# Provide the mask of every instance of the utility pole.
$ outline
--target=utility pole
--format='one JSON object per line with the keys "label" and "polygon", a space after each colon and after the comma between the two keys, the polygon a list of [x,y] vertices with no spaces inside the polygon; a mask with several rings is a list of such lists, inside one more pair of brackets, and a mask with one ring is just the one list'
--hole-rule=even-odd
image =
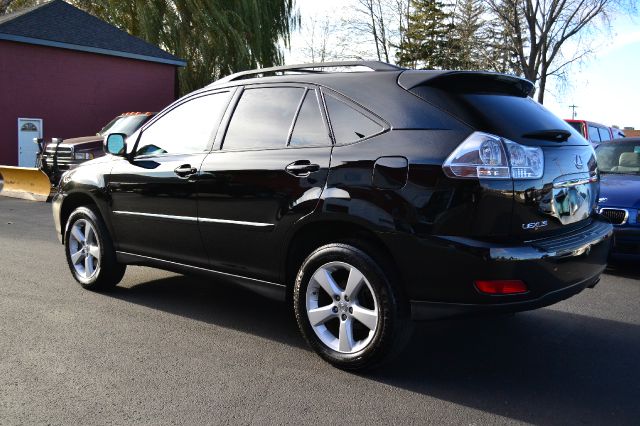
{"label": "utility pole", "polygon": [[576,113],[576,109],[579,107],[575,105],[571,105],[568,107],[572,109],[572,119],[575,119],[577,115]]}

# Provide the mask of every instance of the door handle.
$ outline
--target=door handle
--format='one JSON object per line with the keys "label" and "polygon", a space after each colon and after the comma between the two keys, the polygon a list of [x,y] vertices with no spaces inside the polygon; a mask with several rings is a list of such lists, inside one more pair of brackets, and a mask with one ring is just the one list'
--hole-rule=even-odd
{"label": "door handle", "polygon": [[302,160],[291,163],[284,169],[289,173],[295,176],[304,177],[309,175],[310,173],[318,171],[321,167],[317,164],[311,164],[311,162],[307,160]]}
{"label": "door handle", "polygon": [[197,173],[197,169],[188,164],[187,164],[179,166],[175,170],[174,168],[174,172],[177,176],[181,177],[186,178]]}

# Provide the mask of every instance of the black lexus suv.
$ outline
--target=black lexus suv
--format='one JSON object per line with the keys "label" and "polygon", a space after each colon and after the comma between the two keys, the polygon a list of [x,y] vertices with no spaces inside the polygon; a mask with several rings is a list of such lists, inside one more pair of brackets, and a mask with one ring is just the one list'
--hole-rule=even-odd
{"label": "black lexus suv", "polygon": [[54,222],[73,276],[85,289],[106,290],[121,281],[127,265],[146,265],[179,272],[206,274],[215,286],[226,280],[292,304],[301,333],[320,357],[341,368],[354,370],[378,366],[402,348],[414,320],[473,313],[522,311],[549,305],[595,285],[605,267],[613,226],[596,213],[600,178],[592,146],[570,126],[530,98],[533,83],[511,76],[484,72],[414,71],[376,62],[348,62],[270,68],[231,75],[174,102],[129,137],[111,133],[104,142],[107,155],[67,172],[53,201]]}

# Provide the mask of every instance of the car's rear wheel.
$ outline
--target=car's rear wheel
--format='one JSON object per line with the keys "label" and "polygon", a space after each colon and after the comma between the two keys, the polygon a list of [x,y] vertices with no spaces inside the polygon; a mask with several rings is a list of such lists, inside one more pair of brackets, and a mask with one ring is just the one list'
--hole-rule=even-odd
{"label": "car's rear wheel", "polygon": [[351,370],[374,368],[389,360],[401,350],[410,334],[411,324],[401,305],[394,276],[365,251],[350,244],[329,244],[317,249],[303,262],[297,277],[294,290],[294,307],[297,321],[302,334],[313,349],[325,360],[340,368]]}
{"label": "car's rear wheel", "polygon": [[68,265],[73,276],[84,288],[99,291],[106,290],[115,286],[120,282],[126,270],[126,266],[117,262],[115,252],[111,238],[101,218],[92,207],[80,207],[73,211],[68,220],[65,235],[65,248]]}

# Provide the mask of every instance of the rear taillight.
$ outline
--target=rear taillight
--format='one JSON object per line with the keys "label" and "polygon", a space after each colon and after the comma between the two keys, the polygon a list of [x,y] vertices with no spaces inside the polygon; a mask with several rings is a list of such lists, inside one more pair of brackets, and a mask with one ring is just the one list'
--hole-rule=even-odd
{"label": "rear taillight", "polygon": [[479,280],[475,282],[476,289],[482,293],[493,295],[503,295],[525,293],[529,290],[523,281],[517,280]]}
{"label": "rear taillight", "polygon": [[455,178],[467,178],[476,179],[480,178],[499,179],[538,179],[542,177],[544,169],[544,156],[541,148],[524,146],[512,141],[489,134],[480,132],[475,132],[456,148],[443,165],[443,170],[447,176]]}

